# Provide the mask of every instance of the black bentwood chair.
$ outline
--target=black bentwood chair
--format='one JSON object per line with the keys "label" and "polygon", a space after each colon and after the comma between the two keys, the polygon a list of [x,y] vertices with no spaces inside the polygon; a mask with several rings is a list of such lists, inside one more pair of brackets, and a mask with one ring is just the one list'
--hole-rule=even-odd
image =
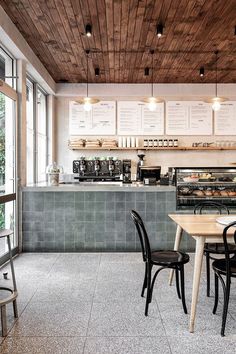
{"label": "black bentwood chair", "polygon": [[[143,260],[145,263],[145,273],[141,296],[143,297],[145,289],[147,289],[146,303],[145,310],[145,316],[148,316],[148,311],[149,303],[151,303],[154,284],[157,276],[160,271],[167,268],[175,269],[176,279],[176,285],[178,297],[182,300],[182,303],[184,311],[187,315],[187,310],[185,300],[184,272],[184,266],[189,260],[189,255],[178,251],[166,250],[161,250],[151,251],[149,240],[144,224],[140,216],[136,211],[132,210],[131,215],[137,230],[140,240],[143,258]],[[152,278],[152,266],[160,266],[153,276]],[[179,272],[180,274],[181,294],[179,287]]]}
{"label": "black bentwood chair", "polygon": [[[214,260],[218,259],[214,257],[210,254],[224,254],[224,244],[222,243],[213,243],[211,244],[205,244],[204,250],[204,254],[206,257],[206,267],[207,289],[207,297],[211,296],[210,295],[210,260]],[[203,201],[195,206],[194,210],[194,214],[200,214],[204,213],[208,211],[215,211],[220,214],[229,214],[229,210],[226,206],[221,203],[212,201]],[[228,245],[228,246],[232,252],[236,254],[236,246],[234,245]]]}
{"label": "black bentwood chair", "polygon": [[[227,241],[227,233],[230,228],[234,228],[234,232],[233,236],[235,245],[236,243],[236,230],[235,228],[236,224],[236,220],[224,228],[223,235],[223,241],[225,257],[224,259],[217,259],[212,263],[212,267],[215,273],[215,301],[213,310],[213,314],[215,314],[217,309],[219,293],[218,284],[219,278],[222,285],[224,296],[224,301],[222,319],[221,336],[225,336],[225,328],[227,316],[229,299],[230,293],[231,278],[236,278],[236,258],[234,257],[230,258],[230,255],[235,254],[230,249],[229,245]],[[225,276],[225,280],[224,282],[223,276]]]}

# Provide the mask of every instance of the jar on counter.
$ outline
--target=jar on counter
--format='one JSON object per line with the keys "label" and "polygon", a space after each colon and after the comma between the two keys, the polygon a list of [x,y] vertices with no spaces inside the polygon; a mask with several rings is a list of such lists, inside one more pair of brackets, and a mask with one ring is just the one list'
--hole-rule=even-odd
{"label": "jar on counter", "polygon": [[173,141],[172,139],[169,139],[168,144],[169,147],[173,147],[174,146]]}
{"label": "jar on counter", "polygon": [[178,147],[178,139],[174,139],[174,147]]}
{"label": "jar on counter", "polygon": [[163,140],[161,139],[158,140],[158,145],[159,147],[163,147]]}
{"label": "jar on counter", "polygon": [[148,141],[148,147],[153,147],[153,141],[154,140],[150,139]]}
{"label": "jar on counter", "polygon": [[158,147],[158,140],[156,139],[154,139],[153,144],[154,147]]}
{"label": "jar on counter", "polygon": [[168,143],[167,139],[164,139],[163,145],[164,147],[168,147]]}
{"label": "jar on counter", "polygon": [[144,147],[148,147],[148,139],[144,139],[144,146],[143,144]]}

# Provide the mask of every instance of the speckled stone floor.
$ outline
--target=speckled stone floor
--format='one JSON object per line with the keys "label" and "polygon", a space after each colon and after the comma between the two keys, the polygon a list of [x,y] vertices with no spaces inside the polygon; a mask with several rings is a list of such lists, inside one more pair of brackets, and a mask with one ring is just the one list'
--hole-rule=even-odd
{"label": "speckled stone floor", "polygon": [[[208,299],[205,294],[206,290],[205,273],[204,268],[202,279],[194,335],[188,332],[189,315],[183,313],[181,303],[176,294],[175,286],[168,287],[168,271],[161,272],[157,280],[148,318],[144,316],[145,299],[141,298],[140,294],[144,270],[141,255],[137,253],[89,254],[35,254],[25,253],[15,258],[15,265],[19,294],[18,300],[19,318],[16,322],[13,317],[12,305],[7,305],[8,327],[8,336],[4,339],[0,337],[0,353],[17,354],[35,353],[108,354],[172,354],[183,353],[187,354],[214,353],[227,354],[236,353],[236,280],[233,286],[225,337],[220,337],[222,303],[220,303],[217,315],[212,315],[213,301],[213,295]],[[193,268],[193,255],[191,255],[191,261],[186,267],[186,294],[188,310],[190,309]],[[8,285],[11,280],[3,280],[1,268],[0,273],[0,285]]]}

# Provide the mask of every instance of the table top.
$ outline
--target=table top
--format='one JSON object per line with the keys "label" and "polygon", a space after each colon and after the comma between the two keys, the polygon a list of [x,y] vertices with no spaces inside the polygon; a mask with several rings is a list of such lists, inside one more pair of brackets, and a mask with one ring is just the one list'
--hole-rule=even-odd
{"label": "table top", "polygon": [[[215,214],[205,215],[175,214],[169,214],[169,217],[185,231],[192,236],[222,236],[223,231],[226,225],[222,225],[217,222],[216,223],[216,219],[224,215]],[[236,229],[236,228],[231,228],[227,234],[232,235]],[[230,217],[234,217],[236,222],[236,215],[230,213]]]}

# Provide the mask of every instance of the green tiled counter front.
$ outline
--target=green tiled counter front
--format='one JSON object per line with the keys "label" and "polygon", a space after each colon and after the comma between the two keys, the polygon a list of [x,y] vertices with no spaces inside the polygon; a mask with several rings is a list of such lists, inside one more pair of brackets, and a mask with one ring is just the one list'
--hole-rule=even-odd
{"label": "green tiled counter front", "polygon": [[[144,220],[153,248],[167,249],[173,247],[175,235],[175,225],[168,216],[169,213],[176,213],[175,189],[171,186],[169,191],[167,187],[159,191],[130,191],[62,191],[58,192],[41,189],[36,191],[26,187],[22,192],[22,219],[23,251],[34,252],[54,252],[119,251],[140,251],[139,239],[130,216],[130,212],[133,208],[138,211]],[[193,250],[194,244],[191,238],[185,236],[181,245],[181,249]]]}

